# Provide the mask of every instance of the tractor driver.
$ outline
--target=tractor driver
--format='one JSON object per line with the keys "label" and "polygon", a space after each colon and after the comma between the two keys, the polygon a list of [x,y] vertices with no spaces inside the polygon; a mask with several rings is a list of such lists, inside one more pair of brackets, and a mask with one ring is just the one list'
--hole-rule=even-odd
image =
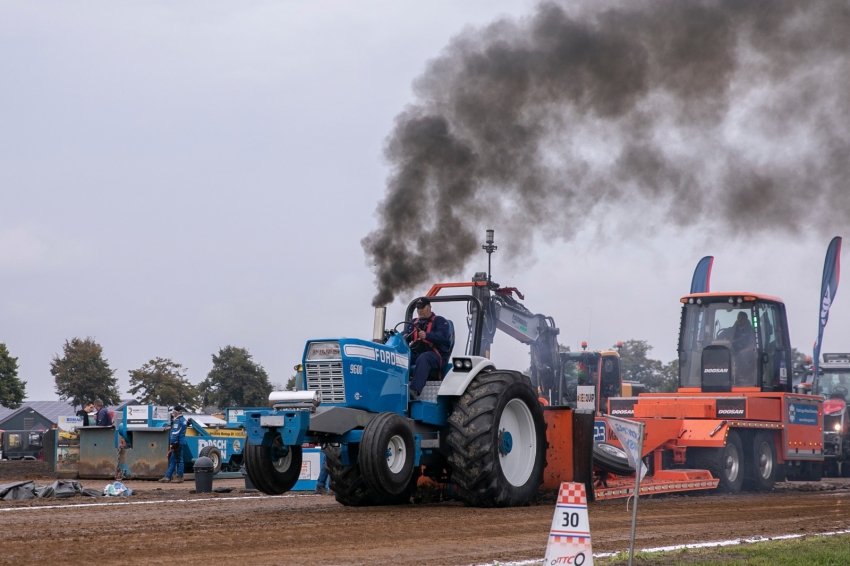
{"label": "tractor driver", "polygon": [[416,303],[417,317],[408,324],[405,333],[412,352],[411,365],[416,365],[410,382],[410,394],[412,401],[418,398],[431,372],[435,370],[440,376],[450,354],[449,348],[451,339],[449,325],[446,319],[433,313],[429,298],[420,298]]}

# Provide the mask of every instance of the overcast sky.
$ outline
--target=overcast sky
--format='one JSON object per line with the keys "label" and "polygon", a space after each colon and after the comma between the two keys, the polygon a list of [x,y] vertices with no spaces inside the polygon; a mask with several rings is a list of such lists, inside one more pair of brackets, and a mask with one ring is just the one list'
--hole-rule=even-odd
{"label": "overcast sky", "polygon": [[[8,2],[0,0],[0,339],[17,359],[29,400],[57,399],[49,362],[68,338],[92,336],[100,343],[126,397],[129,372],[157,355],[185,365],[191,383],[200,383],[211,367],[211,356],[227,344],[247,348],[275,382],[285,382],[309,338],[341,336],[371,338],[374,277],[359,241],[377,226],[375,211],[384,194],[389,171],[382,150],[395,118],[413,100],[412,83],[459,32],[504,17],[523,17],[535,4],[523,1],[407,2]],[[823,257],[829,240],[813,230],[794,236],[728,236],[721,231],[648,225],[644,216],[600,206],[591,222],[571,241],[535,239],[535,246],[515,262],[493,256],[493,279],[524,291],[528,309],[555,317],[563,342],[576,349],[584,339],[596,350],[626,339],[649,340],[655,357],[667,363],[675,357],[681,296],[688,291],[695,263],[704,255],[715,255],[712,289],[761,292],[782,297],[788,306],[793,346],[808,352],[815,338]],[[822,351],[850,350],[850,292],[838,289]],[[527,368],[527,352],[502,334],[493,347],[497,366]],[[466,280],[487,266],[484,252],[455,279]],[[388,323],[399,321],[410,296],[390,304]],[[841,236],[847,224],[833,228]]]}

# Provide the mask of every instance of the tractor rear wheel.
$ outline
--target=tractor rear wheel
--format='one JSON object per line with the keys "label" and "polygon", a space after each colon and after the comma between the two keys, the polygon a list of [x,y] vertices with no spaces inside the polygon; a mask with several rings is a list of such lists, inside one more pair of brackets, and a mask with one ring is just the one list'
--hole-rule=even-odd
{"label": "tractor rear wheel", "polygon": [[752,450],[748,455],[747,472],[747,486],[756,491],[768,491],[772,490],[776,481],[777,469],[777,462],[776,451],[773,436],[766,431],[760,431],[753,437]]}
{"label": "tractor rear wheel", "polygon": [[372,491],[390,497],[401,495],[407,488],[412,476],[415,453],[414,438],[411,428],[406,419],[395,413],[385,412],[377,415],[366,425],[361,439],[359,451],[359,464],[363,478]]}
{"label": "tractor rear wheel", "polygon": [[351,466],[342,465],[340,446],[326,445],[323,451],[325,456],[325,470],[328,474],[330,480],[329,487],[334,493],[337,502],[347,506],[361,506],[400,505],[409,503],[418,479],[418,474],[414,473],[406,488],[401,494],[391,497],[380,494],[372,490],[364,480],[361,471],[359,462]]}
{"label": "tractor rear wheel", "polygon": [[199,453],[199,457],[207,457],[211,459],[213,463],[213,474],[217,474],[221,471],[222,465],[222,457],[220,451],[217,447],[213,446],[204,446]]}
{"label": "tractor rear wheel", "polygon": [[253,485],[262,492],[273,495],[279,495],[292,489],[300,476],[302,464],[302,450],[301,446],[284,447],[281,437],[277,435],[274,440],[271,447],[256,445],[247,442],[244,450],[246,470]]}
{"label": "tractor rear wheel", "polygon": [[449,419],[450,431],[446,439],[450,452],[448,459],[451,469],[451,482],[457,489],[459,497],[470,505],[482,507],[501,507],[528,505],[538,493],[546,463],[546,426],[541,405],[527,377],[516,371],[496,370],[479,374],[471,381],[463,395],[455,402]]}
{"label": "tractor rear wheel", "polygon": [[718,488],[727,493],[735,494],[740,492],[743,484],[744,476],[744,454],[739,434],[732,429],[728,434],[724,448],[708,449],[700,449],[696,454],[695,463],[697,468],[708,469],[714,477],[720,480]]}

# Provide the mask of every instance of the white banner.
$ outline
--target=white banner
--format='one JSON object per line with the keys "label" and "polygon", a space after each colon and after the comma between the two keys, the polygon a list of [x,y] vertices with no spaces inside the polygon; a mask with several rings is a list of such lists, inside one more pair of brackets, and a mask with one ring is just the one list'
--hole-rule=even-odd
{"label": "white banner", "polygon": [[609,424],[615,433],[627,457],[629,462],[636,470],[640,470],[639,477],[641,481],[647,472],[646,466],[642,462],[641,458],[642,454],[643,434],[644,423],[629,420],[616,417],[608,416],[607,419]]}

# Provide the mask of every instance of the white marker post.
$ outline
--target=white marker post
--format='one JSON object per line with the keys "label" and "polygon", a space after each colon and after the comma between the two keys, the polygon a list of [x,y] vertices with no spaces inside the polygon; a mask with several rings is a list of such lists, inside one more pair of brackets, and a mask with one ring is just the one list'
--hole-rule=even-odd
{"label": "white marker post", "polygon": [[593,558],[585,487],[583,483],[563,482],[560,488],[552,523],[543,566],[555,566],[559,565],[574,566],[593,566]]}
{"label": "white marker post", "polygon": [[644,434],[644,423],[615,417],[607,416],[608,421],[617,436],[630,463],[636,471],[636,479],[630,541],[629,560],[628,565],[632,566],[635,541],[636,519],[640,488],[640,482],[647,471],[642,461],[642,450]]}

